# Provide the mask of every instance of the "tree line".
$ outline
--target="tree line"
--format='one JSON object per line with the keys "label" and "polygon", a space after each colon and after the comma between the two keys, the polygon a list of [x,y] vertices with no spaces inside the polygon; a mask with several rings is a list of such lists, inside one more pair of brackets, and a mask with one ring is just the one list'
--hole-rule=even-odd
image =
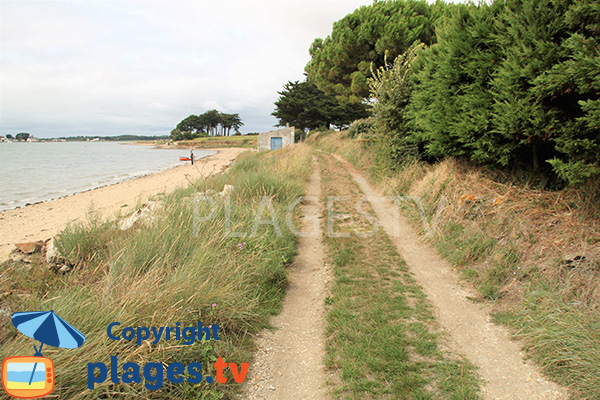
{"label": "tree line", "polygon": [[[161,140],[168,139],[168,136],[163,135],[159,136],[128,135],[108,136],[75,136],[52,138],[41,138],[40,141],[47,141],[56,139],[70,141],[88,141],[92,139],[99,138],[105,141],[128,141]],[[14,138],[12,134],[6,134],[4,137],[11,140],[24,141],[33,136],[29,133],[23,133],[25,132],[17,134]]]}
{"label": "tree line", "polygon": [[17,134],[13,138],[13,135],[11,134],[7,134],[4,136],[0,136],[1,137],[5,137],[5,138],[10,140],[25,141],[32,136],[31,135],[30,133],[22,132]]}
{"label": "tree line", "polygon": [[334,24],[332,33],[324,40],[316,38],[310,49],[311,59],[305,69],[309,80],[326,94],[335,96],[341,103],[369,104],[373,117],[369,120],[378,140],[384,142],[388,157],[397,165],[409,155],[424,159],[435,159],[449,156],[463,158],[485,165],[533,170],[557,181],[575,184],[600,174],[600,2],[593,0],[498,0],[477,5],[428,4],[424,1],[408,0],[404,1],[377,1],[369,6],[364,6]]}
{"label": "tree line", "polygon": [[162,140],[170,138],[165,135],[155,135],[149,136],[141,135],[123,134],[125,135],[109,136],[84,136],[82,135],[78,136],[60,137],[56,138],[60,140],[73,141],[88,141],[94,139],[100,139],[103,141],[147,141]]}
{"label": "tree line", "polygon": [[243,124],[239,114],[226,114],[213,109],[199,115],[191,115],[182,120],[171,132],[170,137],[174,140],[190,140],[197,137],[206,136],[230,136],[232,132],[236,134],[240,134],[239,130]]}

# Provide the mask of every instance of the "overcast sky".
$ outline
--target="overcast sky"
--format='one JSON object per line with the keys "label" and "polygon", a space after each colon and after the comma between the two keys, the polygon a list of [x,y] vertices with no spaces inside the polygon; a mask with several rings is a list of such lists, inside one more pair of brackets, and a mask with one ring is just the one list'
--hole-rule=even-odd
{"label": "overcast sky", "polygon": [[278,122],[271,115],[278,92],[287,81],[303,79],[303,68],[309,59],[308,48],[316,37],[326,37],[331,31],[333,23],[364,4],[371,4],[372,0],[321,0],[153,1],[149,0],[135,1],[60,1],[0,0],[0,134],[29,132],[38,137],[135,134],[150,135],[167,135],[180,120],[191,114],[199,114],[214,108],[226,113],[239,113],[245,125],[241,128],[244,133],[270,130]]}

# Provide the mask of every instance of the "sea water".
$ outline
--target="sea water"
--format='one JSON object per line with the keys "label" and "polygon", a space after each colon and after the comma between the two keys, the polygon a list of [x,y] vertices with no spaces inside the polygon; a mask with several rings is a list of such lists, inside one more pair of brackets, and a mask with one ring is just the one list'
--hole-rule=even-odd
{"label": "sea water", "polygon": [[[157,149],[152,146],[125,144],[121,142],[14,142],[12,143],[0,143],[0,211],[57,198],[116,183],[183,164],[178,157],[189,157],[189,150],[181,149]],[[194,150],[196,159],[216,153],[208,150]]]}

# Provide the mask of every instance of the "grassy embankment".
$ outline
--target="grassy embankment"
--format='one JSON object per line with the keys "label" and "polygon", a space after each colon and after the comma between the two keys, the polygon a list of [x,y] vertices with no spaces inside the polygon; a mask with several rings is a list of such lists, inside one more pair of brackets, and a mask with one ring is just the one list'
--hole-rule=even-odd
{"label": "grassy embankment", "polygon": [[235,136],[226,136],[202,137],[191,140],[186,140],[170,143],[169,140],[141,141],[136,142],[137,145],[154,146],[164,147],[168,145],[170,149],[173,146],[184,148],[223,148],[232,147],[257,149],[257,135],[237,135]]}
{"label": "grassy embankment", "polygon": [[[325,133],[307,141],[325,151],[338,153],[369,174],[382,191],[389,195],[420,196],[430,219],[435,213],[440,200],[444,195],[446,204],[438,222],[435,236],[431,239],[439,251],[465,278],[473,283],[480,293],[479,301],[491,303],[495,310],[494,319],[511,327],[515,337],[523,340],[530,356],[541,366],[547,375],[571,388],[575,398],[600,399],[600,278],[600,216],[598,212],[598,187],[550,192],[532,189],[524,186],[500,183],[483,170],[454,160],[448,160],[435,164],[414,163],[392,172],[384,163],[378,163],[376,142],[354,142],[343,134]],[[418,229],[424,230],[416,206],[407,203],[404,211]]]}
{"label": "grassy embankment", "polygon": [[339,162],[330,156],[319,156],[322,169],[323,201],[338,196],[333,209],[338,218],[333,219],[333,230],[325,235],[329,251],[329,261],[333,266],[334,279],[327,302],[327,349],[326,366],[336,373],[332,385],[335,398],[356,399],[478,399],[479,384],[474,368],[444,348],[443,334],[437,325],[429,301],[411,276],[391,240],[381,228],[373,235],[372,220],[375,214],[366,203],[361,210],[369,215],[360,215],[354,206],[363,195]]}
{"label": "grassy embankment", "polygon": [[197,138],[193,140],[177,142],[179,146],[197,148],[219,148],[230,147],[253,148],[257,148],[257,135],[239,135],[237,136],[227,136],[205,137]]}
{"label": "grassy embankment", "polygon": [[[226,362],[250,362],[253,352],[250,335],[265,326],[269,315],[279,310],[286,283],[285,269],[295,254],[296,240],[283,222],[279,238],[271,226],[259,226],[256,234],[243,238],[229,237],[226,230],[225,201],[216,195],[217,212],[210,221],[199,221],[195,216],[208,216],[210,210],[207,202],[194,202],[194,195],[207,189],[222,190],[225,183],[236,186],[231,198],[231,232],[251,232],[259,204],[267,195],[280,222],[285,221],[284,214],[289,203],[303,193],[310,171],[311,151],[307,146],[299,145],[279,152],[242,155],[228,172],[166,195],[160,199],[160,206],[148,225],[120,232],[115,221],[105,221],[92,216],[87,223],[70,226],[58,237],[61,250],[75,268],[64,276],[53,272],[40,259],[29,266],[9,262],[3,265],[0,286],[3,307],[13,311],[38,310],[53,310],[85,334],[87,340],[81,348],[69,350],[45,347],[44,354],[55,362],[57,382],[53,395],[71,399],[98,398],[191,398],[214,399],[229,398],[239,387],[229,374],[229,384],[170,384],[165,376],[162,390],[151,391],[144,388],[144,383],[112,384],[109,379],[92,390],[87,390],[87,362],[103,362],[110,367],[110,356],[118,356],[120,377],[124,362],[136,362],[142,369],[147,362],[162,362],[166,366],[173,362],[203,362],[203,376],[215,376],[213,364],[217,357],[223,357]],[[174,327],[178,321],[183,326],[219,324],[221,340],[184,345],[181,341],[163,339],[157,344],[114,341],[107,338],[106,327],[117,320],[122,327]],[[8,318],[2,318],[0,328],[1,357],[33,354],[33,340],[17,333]],[[267,211],[261,219],[270,218]]]}

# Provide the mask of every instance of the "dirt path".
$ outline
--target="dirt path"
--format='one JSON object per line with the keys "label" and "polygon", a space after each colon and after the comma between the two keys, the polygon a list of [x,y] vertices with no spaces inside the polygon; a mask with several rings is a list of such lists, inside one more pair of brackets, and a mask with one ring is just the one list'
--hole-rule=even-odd
{"label": "dirt path", "polygon": [[326,375],[323,364],[325,349],[324,324],[324,304],[327,282],[330,278],[324,263],[325,256],[319,223],[322,210],[319,200],[321,193],[321,180],[318,161],[313,157],[314,168],[309,183],[307,195],[310,199],[302,207],[303,219],[302,230],[307,237],[299,237],[298,254],[288,273],[289,285],[281,313],[271,321],[276,331],[267,331],[260,334],[258,340],[259,350],[250,370],[241,399],[280,399],[284,400],[303,399],[326,399]]}
{"label": "dirt path", "polygon": [[340,157],[334,156],[340,161],[369,200],[382,226],[408,264],[410,270],[435,307],[438,320],[449,334],[450,346],[479,368],[479,372],[485,381],[483,388],[484,399],[513,399],[518,400],[567,399],[566,390],[545,379],[536,367],[524,362],[524,355],[520,349],[520,344],[509,339],[509,334],[507,330],[490,322],[489,313],[485,306],[474,303],[467,298],[476,294],[461,286],[458,275],[452,271],[452,267],[415,233],[407,221],[401,218],[395,223],[393,218],[394,210],[392,202],[375,191],[363,176],[347,162]]}

